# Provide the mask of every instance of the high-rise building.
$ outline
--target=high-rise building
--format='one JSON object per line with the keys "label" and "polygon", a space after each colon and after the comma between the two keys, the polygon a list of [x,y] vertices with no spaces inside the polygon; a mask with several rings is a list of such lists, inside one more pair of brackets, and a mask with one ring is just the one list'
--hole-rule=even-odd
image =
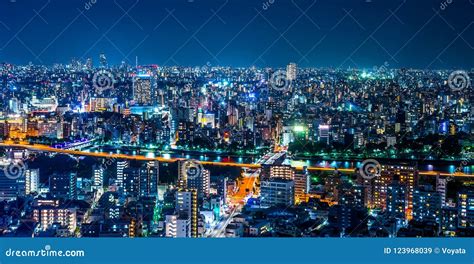
{"label": "high-rise building", "polygon": [[126,160],[118,160],[116,163],[116,184],[119,188],[123,188],[124,184],[124,169],[128,167],[128,161]]}
{"label": "high-rise building", "polygon": [[133,98],[136,105],[149,106],[154,106],[154,84],[155,86],[154,77],[150,74],[138,74],[133,80]]}
{"label": "high-rise building", "polygon": [[413,206],[413,196],[414,190],[418,183],[418,172],[415,167],[403,165],[382,165],[381,176],[375,177],[374,186],[374,203],[375,207],[381,209],[385,210],[386,206],[388,185],[392,183],[393,180],[397,180],[400,184],[405,186],[406,190],[407,198],[406,218],[409,220],[411,219]]}
{"label": "high-rise building", "polygon": [[123,193],[127,196],[138,197],[139,195],[140,179],[140,168],[134,167],[128,167],[124,169],[123,174],[124,183],[123,184]]}
{"label": "high-rise building", "polygon": [[192,161],[186,160],[188,161],[180,161],[178,164],[178,187],[182,188],[193,189],[197,191],[198,197],[200,199],[209,195],[210,193],[210,171],[205,169],[196,161]]}
{"label": "high-rise building", "polygon": [[39,188],[39,169],[27,169],[25,173],[25,194],[29,194],[31,193],[38,192]]}
{"label": "high-rise building", "polygon": [[441,220],[440,227],[441,225],[441,230],[445,236],[454,236],[456,232],[458,224],[458,212],[457,208],[453,207],[443,207],[441,211]]}
{"label": "high-rise building", "polygon": [[262,181],[260,186],[261,206],[292,206],[294,203],[294,181],[292,180],[280,178],[270,178],[270,179]]}
{"label": "high-rise building", "polygon": [[101,166],[94,166],[93,169],[93,188],[98,189],[99,189],[103,188],[104,174],[104,168]]}
{"label": "high-rise building", "polygon": [[222,198],[223,203],[226,204],[227,202],[227,194],[228,182],[228,178],[226,177],[222,178],[221,177],[218,181],[217,190],[217,194],[221,196]]}
{"label": "high-rise building", "polygon": [[298,204],[301,202],[306,202],[307,200],[307,194],[309,193],[310,187],[310,176],[308,172],[306,167],[305,166],[302,172],[295,173],[294,178],[294,185],[295,199],[295,203]]}
{"label": "high-rise building", "polygon": [[290,63],[287,65],[286,72],[287,77],[286,75],[287,80],[292,81],[296,80],[297,76],[297,67],[296,63]]}
{"label": "high-rise building", "polygon": [[440,223],[441,218],[442,200],[441,195],[439,192],[432,190],[431,186],[421,186],[415,190],[413,197],[413,219],[422,222]]}
{"label": "high-rise building", "polygon": [[73,199],[77,199],[77,173],[73,172],[67,173],[56,173],[50,176],[49,182],[50,186],[50,192],[53,198]]}
{"label": "high-rise building", "polygon": [[447,182],[446,178],[441,178],[439,174],[436,177],[436,190],[439,194],[440,192],[442,205],[444,207],[446,203],[446,192]]}
{"label": "high-rise building", "polygon": [[457,210],[458,208],[458,226],[459,228],[463,228],[474,229],[474,191],[470,190],[464,190],[458,193],[458,195]]}
{"label": "high-rise building", "polygon": [[337,206],[334,207],[337,217],[336,223],[338,227],[345,231],[354,228],[360,224],[360,219],[361,215],[366,211],[364,207],[364,195],[363,186],[357,185],[352,185],[345,182],[338,186],[338,191],[339,193]]}
{"label": "high-rise building", "polygon": [[178,238],[187,237],[191,237],[191,223],[190,219],[186,216],[174,215],[166,215],[165,220],[165,236],[168,237]]}
{"label": "high-rise building", "polygon": [[[1,169],[1,165],[0,168],[0,201],[2,201],[7,200],[5,201],[15,200],[17,197],[19,190],[17,182],[17,179],[10,178],[5,175],[5,170]],[[8,162],[4,165],[2,166],[7,166]]]}
{"label": "high-rise building", "polygon": [[140,196],[157,196],[158,192],[159,178],[159,161],[150,161],[140,168],[139,182],[139,190]]}
{"label": "high-rise building", "polygon": [[176,211],[176,215],[178,215],[180,219],[187,219],[190,223],[190,237],[198,237],[198,206],[197,191],[192,189],[181,189],[176,192],[176,202],[175,207]]}
{"label": "high-rise building", "polygon": [[326,179],[324,186],[324,191],[328,197],[329,198],[330,198],[334,201],[338,201],[338,187],[339,187],[341,183],[341,179],[340,172],[336,170],[334,173],[330,174]]}
{"label": "high-rise building", "polygon": [[330,136],[329,137],[330,126],[325,124],[320,124],[318,128],[318,135],[319,141],[324,143],[329,144]]}
{"label": "high-rise building", "polygon": [[397,181],[393,181],[389,186],[388,184],[387,193],[387,205],[386,209],[390,216],[399,219],[405,219],[405,211],[407,207],[407,201],[406,186],[402,185]]}

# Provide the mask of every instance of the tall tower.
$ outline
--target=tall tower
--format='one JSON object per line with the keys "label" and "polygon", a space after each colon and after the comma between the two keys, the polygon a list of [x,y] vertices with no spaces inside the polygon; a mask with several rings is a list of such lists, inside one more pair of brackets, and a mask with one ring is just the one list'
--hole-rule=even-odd
{"label": "tall tower", "polygon": [[286,72],[287,76],[286,77],[288,81],[292,81],[296,80],[297,74],[297,67],[296,63],[290,63],[287,65]]}
{"label": "tall tower", "polygon": [[154,83],[152,82],[153,78],[150,74],[139,74],[134,78],[133,83],[133,98],[135,102],[135,104],[140,105],[150,106],[153,105],[153,87]]}
{"label": "tall tower", "polygon": [[177,214],[181,217],[186,217],[190,222],[190,233],[191,237],[198,237],[198,210],[197,191],[193,189],[181,189],[176,192],[176,204],[175,206]]}

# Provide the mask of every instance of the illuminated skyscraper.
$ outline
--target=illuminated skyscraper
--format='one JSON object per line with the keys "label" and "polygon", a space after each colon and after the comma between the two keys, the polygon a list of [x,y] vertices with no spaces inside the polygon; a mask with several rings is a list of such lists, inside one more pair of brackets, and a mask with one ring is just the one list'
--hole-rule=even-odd
{"label": "illuminated skyscraper", "polygon": [[[208,196],[210,192],[210,171],[202,168],[200,165],[193,162],[187,161],[180,161],[178,164],[178,187],[183,188],[196,190],[199,198],[202,198]],[[192,176],[187,175],[191,172]]]}
{"label": "illuminated skyscraper", "polygon": [[324,143],[329,144],[329,134],[330,126],[328,125],[324,125],[322,124],[318,126],[319,131],[318,135],[319,137],[319,141]]}
{"label": "illuminated skyscraper", "polygon": [[159,161],[150,161],[140,168],[139,182],[139,192],[140,196],[158,196],[159,172]]}
{"label": "illuminated skyscraper", "polygon": [[28,194],[35,192],[38,192],[39,186],[39,169],[27,169],[25,173],[25,193]]}
{"label": "illuminated skyscraper", "polygon": [[103,188],[104,172],[104,170],[102,166],[94,166],[93,169],[93,187],[94,189],[98,189]]}
{"label": "illuminated skyscraper", "polygon": [[406,217],[409,221],[411,218],[413,206],[413,194],[418,182],[418,172],[415,167],[403,165],[382,165],[381,176],[375,177],[374,186],[374,203],[375,207],[381,209],[385,210],[387,205],[387,191],[388,187],[392,182],[394,180],[398,180],[400,184],[404,186],[406,189],[407,198]]}
{"label": "illuminated skyscraper", "polygon": [[419,221],[440,223],[441,218],[441,214],[442,202],[440,193],[432,190],[431,186],[421,186],[414,191],[413,202],[413,219]]}
{"label": "illuminated skyscraper", "polygon": [[192,189],[181,189],[176,192],[176,205],[175,203],[176,213],[180,219],[188,219],[190,226],[190,237],[198,237],[198,208],[197,191]]}
{"label": "illuminated skyscraper", "polygon": [[297,74],[297,67],[296,63],[289,63],[287,66],[286,72],[287,76],[286,75],[287,80],[291,81],[296,80]]}
{"label": "illuminated skyscraper", "polygon": [[399,219],[405,219],[405,211],[407,207],[407,203],[406,186],[402,185],[397,181],[393,181],[387,188],[387,212],[393,217]]}
{"label": "illuminated skyscraper", "polygon": [[153,86],[155,85],[154,80],[152,75],[147,73],[148,74],[138,74],[133,80],[133,98],[136,105],[149,106],[150,106],[154,105],[154,101]]}
{"label": "illuminated skyscraper", "polygon": [[309,193],[310,187],[310,176],[308,172],[306,167],[305,167],[302,172],[296,173],[294,175],[294,185],[295,199],[295,203],[297,204],[301,202],[306,202],[307,194]]}
{"label": "illuminated skyscraper", "polygon": [[124,185],[124,169],[128,167],[128,161],[126,160],[118,160],[116,163],[116,185],[119,187],[123,187]]}
{"label": "illuminated skyscraper", "polygon": [[440,178],[439,173],[436,178],[436,190],[441,196],[441,202],[443,207],[445,206],[446,202],[446,188],[447,182],[446,178]]}
{"label": "illuminated skyscraper", "polygon": [[272,178],[268,180],[261,181],[261,185],[260,189],[261,193],[261,206],[292,206],[294,203],[294,182],[295,181],[281,178]]}
{"label": "illuminated skyscraper", "polygon": [[470,190],[465,190],[458,193],[458,201],[457,205],[458,213],[458,227],[461,228],[465,228],[474,229],[474,191]]}

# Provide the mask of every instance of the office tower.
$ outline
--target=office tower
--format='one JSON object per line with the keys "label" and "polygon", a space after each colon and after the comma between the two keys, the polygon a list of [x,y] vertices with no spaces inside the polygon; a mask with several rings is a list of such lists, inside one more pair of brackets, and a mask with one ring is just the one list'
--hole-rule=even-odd
{"label": "office tower", "polygon": [[139,190],[140,196],[158,196],[159,172],[159,161],[150,161],[140,168],[139,181],[140,181],[139,186]]}
{"label": "office tower", "polygon": [[442,198],[440,193],[436,191],[432,190],[431,186],[421,186],[415,190],[413,197],[413,219],[421,222],[440,223],[441,212],[442,204]]}
{"label": "office tower", "polygon": [[327,176],[324,187],[324,191],[327,195],[330,198],[334,201],[338,201],[338,187],[341,183],[341,179],[340,174],[338,171],[333,171],[335,172]]}
{"label": "office tower", "polygon": [[199,177],[192,178],[188,178],[187,184],[188,188],[197,190],[198,196],[198,198],[201,198],[209,196],[210,192],[210,171],[203,168],[202,172]]}
{"label": "office tower", "polygon": [[180,161],[178,164],[178,187],[182,188],[193,189],[197,191],[198,197],[200,199],[209,195],[210,191],[210,171],[203,168],[201,164],[197,161],[187,160],[185,161]]}
{"label": "office tower", "polygon": [[190,237],[198,237],[198,204],[197,191],[192,189],[181,189],[176,192],[176,198],[175,205],[176,215],[178,215],[180,219],[187,219],[190,223]]}
{"label": "office tower", "polygon": [[330,127],[329,125],[320,124],[318,128],[318,135],[319,141],[324,143],[329,144],[329,139],[330,139],[329,135]]}
{"label": "office tower", "polygon": [[134,167],[128,167],[123,170],[123,181],[124,179],[123,187],[123,191],[124,195],[128,196],[137,197],[139,196],[140,178],[140,168]]}
{"label": "office tower", "polygon": [[440,224],[441,228],[441,232],[446,236],[454,236],[456,233],[457,228],[458,224],[458,212],[457,208],[453,207],[443,207],[441,210],[441,222]]}
{"label": "office tower", "polygon": [[103,167],[99,165],[100,166],[95,165],[93,168],[92,172],[93,174],[93,188],[95,189],[99,189],[103,188],[104,176],[104,174],[105,172]]}
{"label": "office tower", "polygon": [[39,188],[39,169],[27,169],[25,173],[25,194],[29,195],[27,194],[38,192]]}
{"label": "office tower", "polygon": [[291,81],[296,80],[297,74],[297,67],[296,63],[290,63],[287,65],[286,72],[286,77],[288,81]]}
{"label": "office tower", "polygon": [[154,85],[155,85],[153,76],[149,74],[138,74],[133,80],[133,98],[136,105],[149,106],[153,106],[154,104],[153,100],[154,98],[153,91]]}
{"label": "office tower", "polygon": [[226,204],[227,202],[227,197],[228,179],[229,178],[226,177],[218,179],[217,192],[218,196],[219,194],[222,199],[223,203]]}
{"label": "office tower", "polygon": [[261,181],[260,191],[261,199],[261,206],[290,206],[294,204],[294,181],[286,179],[278,178],[271,178],[267,180]]}
{"label": "office tower", "polygon": [[415,189],[418,185],[418,172],[416,168],[411,166],[401,165],[395,170],[396,174],[399,178],[400,179],[400,183],[405,185],[407,189],[407,202],[408,202],[406,214],[407,219],[411,219],[412,215],[413,205],[413,194],[415,190]]}
{"label": "office tower", "polygon": [[458,227],[461,228],[474,229],[474,191],[466,189],[458,193],[457,210],[458,208]]}
{"label": "office tower", "polygon": [[374,192],[373,194],[374,208],[381,209],[383,210],[386,209],[386,205],[388,185],[390,184],[392,180],[392,176],[388,173],[384,173],[382,169],[382,172],[380,176],[374,178]]}
{"label": "office tower", "polygon": [[118,160],[116,163],[116,184],[119,188],[123,188],[124,182],[124,169],[128,167],[128,161],[126,160]]}
{"label": "office tower", "polygon": [[306,202],[307,200],[307,194],[309,193],[310,187],[310,177],[306,167],[305,166],[302,172],[295,173],[294,178],[294,185],[295,199],[295,203],[298,204],[301,202]]}
{"label": "office tower", "polygon": [[436,177],[436,190],[439,194],[440,192],[442,205],[444,207],[446,203],[446,192],[447,182],[446,178],[441,178],[439,174]]}
{"label": "office tower", "polygon": [[386,208],[389,215],[395,218],[400,219],[405,219],[405,211],[407,207],[407,201],[406,186],[402,185],[397,181],[393,181],[389,186],[388,184],[387,193],[387,206]]}
{"label": "office tower", "polygon": [[364,204],[364,194],[363,187],[359,185],[353,185],[346,183],[342,183],[338,188],[339,195],[338,199],[338,203],[335,207],[336,212],[337,216],[337,226],[343,230],[349,230],[359,225],[360,223],[361,215],[365,211]]}
{"label": "office tower", "polygon": [[49,182],[50,186],[50,192],[53,198],[73,199],[77,199],[77,174],[73,172],[67,173],[56,173],[50,176]]}

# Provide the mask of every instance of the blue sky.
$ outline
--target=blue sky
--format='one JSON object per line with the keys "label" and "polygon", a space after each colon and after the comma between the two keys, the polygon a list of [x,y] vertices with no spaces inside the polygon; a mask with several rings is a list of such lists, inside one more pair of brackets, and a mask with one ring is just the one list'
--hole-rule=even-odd
{"label": "blue sky", "polygon": [[453,1],[375,0],[162,0],[0,0],[0,62],[23,64],[30,62],[37,64],[68,63],[73,57],[85,59],[91,56],[97,64],[99,52],[105,52],[110,64],[119,64],[122,60],[134,65],[136,55],[140,64],[175,65],[192,66],[197,65],[256,66],[282,67],[289,62],[296,62],[302,67],[348,67],[369,68],[387,65],[394,68],[409,67],[424,69],[469,69],[473,67],[474,57],[474,25],[473,20],[474,0]]}

